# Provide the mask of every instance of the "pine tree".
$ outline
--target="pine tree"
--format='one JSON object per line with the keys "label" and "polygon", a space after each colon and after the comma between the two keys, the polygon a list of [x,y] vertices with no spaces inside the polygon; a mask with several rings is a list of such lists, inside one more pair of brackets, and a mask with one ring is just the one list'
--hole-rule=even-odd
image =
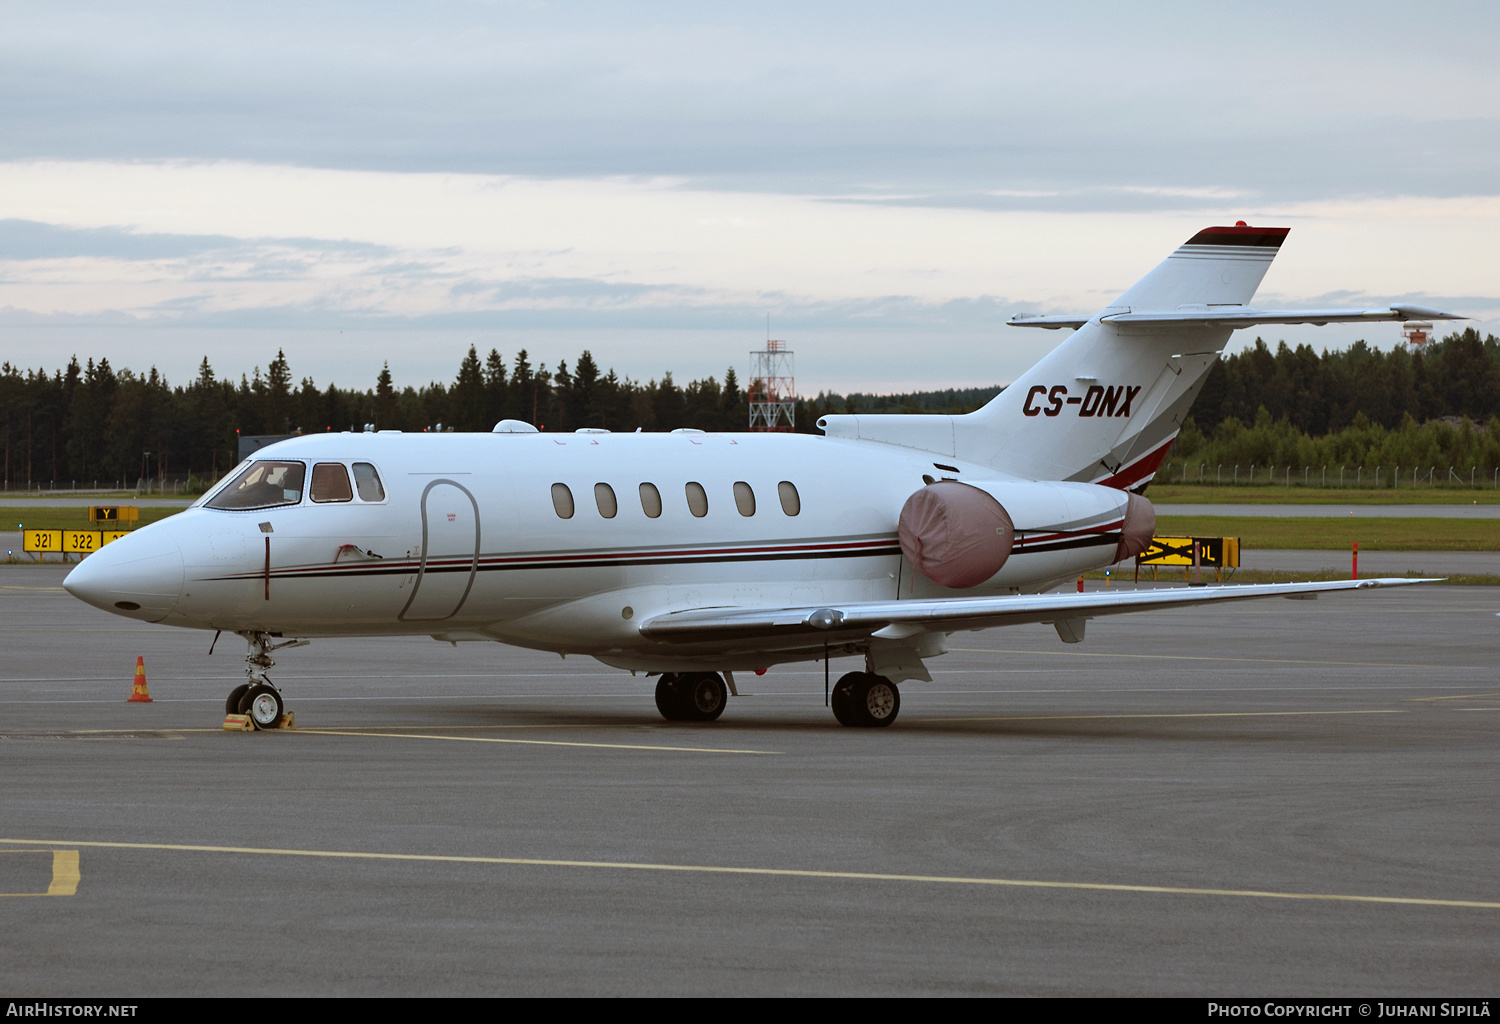
{"label": "pine tree", "polygon": [[378,376],[374,402],[374,422],[377,429],[395,429],[397,408],[391,375],[387,360]]}
{"label": "pine tree", "polygon": [[486,359],[484,375],[485,411],[484,419],[487,428],[491,429],[508,416],[507,387],[507,375],[503,358],[496,349],[492,348]]}
{"label": "pine tree", "polygon": [[461,363],[455,383],[449,392],[449,406],[450,424],[455,430],[470,432],[489,429],[484,422],[486,400],[484,375],[475,347],[471,345]]}
{"label": "pine tree", "polygon": [[290,403],[292,376],[289,365],[282,350],[278,349],[277,357],[269,364],[266,385],[266,409],[265,418],[268,431],[274,433],[288,433],[291,427],[290,416],[291,412]]}

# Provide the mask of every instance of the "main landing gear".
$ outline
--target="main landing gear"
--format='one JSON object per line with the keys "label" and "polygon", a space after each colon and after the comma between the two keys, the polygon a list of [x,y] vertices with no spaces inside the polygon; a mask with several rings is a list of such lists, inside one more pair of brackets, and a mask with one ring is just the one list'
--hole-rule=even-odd
{"label": "main landing gear", "polygon": [[841,725],[853,727],[886,727],[894,722],[900,711],[900,695],[897,686],[886,677],[867,672],[852,672],[841,677],[831,690],[830,703],[835,717]]}
{"label": "main landing gear", "polygon": [[[830,702],[835,717],[840,724],[851,727],[887,727],[897,719],[900,708],[900,694],[897,685],[886,677],[868,672],[852,672],[845,675],[832,687]],[[710,722],[719,718],[727,704],[728,692],[723,678],[716,673],[696,672],[692,673],[664,673],[658,677],[655,693],[656,704],[663,717],[670,721]]]}
{"label": "main landing gear", "polygon": [[695,673],[663,673],[658,680],[655,693],[656,704],[663,717],[670,721],[710,722],[720,717],[727,703],[728,692],[723,678],[716,673],[699,672]]}
{"label": "main landing gear", "polygon": [[226,715],[247,715],[255,730],[267,730],[280,727],[284,716],[284,703],[280,692],[265,673],[276,663],[271,656],[272,651],[307,645],[307,640],[295,640],[276,643],[270,634],[258,631],[239,632],[249,643],[250,651],[246,657],[246,671],[249,681],[234,688],[226,699]]}

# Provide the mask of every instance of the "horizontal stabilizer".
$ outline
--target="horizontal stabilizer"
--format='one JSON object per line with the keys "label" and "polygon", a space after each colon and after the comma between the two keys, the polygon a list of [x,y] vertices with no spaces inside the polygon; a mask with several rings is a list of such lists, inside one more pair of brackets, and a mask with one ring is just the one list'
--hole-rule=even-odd
{"label": "horizontal stabilizer", "polygon": [[[1321,326],[1330,323],[1428,320],[1460,320],[1468,317],[1418,305],[1403,304],[1380,308],[1338,308],[1295,310],[1261,310],[1239,306],[1184,308],[1167,311],[1125,310],[1102,313],[1098,318],[1103,323],[1126,325],[1199,325],[1235,329],[1271,324],[1310,324]],[[1035,317],[1014,317],[1007,323],[1012,326],[1039,327],[1046,329],[1078,328],[1092,318],[1076,316],[1039,316]]]}
{"label": "horizontal stabilizer", "polygon": [[1227,585],[1143,590],[869,602],[856,602],[830,607],[775,608],[708,608],[682,611],[652,618],[639,627],[643,637],[677,644],[752,638],[788,639],[800,636],[819,642],[833,634],[840,643],[902,623],[937,633],[1041,622],[1071,622],[1097,616],[1166,609],[1224,601],[1274,597],[1295,598],[1323,592],[1398,586],[1437,580],[1398,578],[1279,584]]}
{"label": "horizontal stabilizer", "polygon": [[1077,329],[1089,321],[1092,317],[1075,315],[1052,315],[1048,316],[1014,316],[1006,323],[1010,326],[1037,327],[1045,329]]}

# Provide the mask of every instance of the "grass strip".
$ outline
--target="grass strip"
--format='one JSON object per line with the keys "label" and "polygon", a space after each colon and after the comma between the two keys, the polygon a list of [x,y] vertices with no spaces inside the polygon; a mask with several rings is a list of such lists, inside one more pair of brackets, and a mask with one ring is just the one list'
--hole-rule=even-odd
{"label": "grass strip", "polygon": [[1156,504],[1317,504],[1388,505],[1429,504],[1439,505],[1500,504],[1500,490],[1432,487],[1402,488],[1336,488],[1304,487],[1295,480],[1292,486],[1259,484],[1252,485],[1176,484],[1152,483],[1147,496]]}
{"label": "grass strip", "polygon": [[1242,549],[1350,550],[1357,541],[1362,551],[1500,551],[1500,520],[1421,518],[1392,518],[1159,516],[1156,531],[1157,536],[1239,537]]}
{"label": "grass strip", "polygon": [[[1342,581],[1350,578],[1348,570],[1327,570],[1303,571],[1226,569],[1222,581],[1217,578],[1215,569],[1203,568],[1202,573],[1203,582],[1210,585],[1225,584],[1316,582]],[[1444,584],[1467,585],[1500,586],[1500,576],[1477,574],[1448,575],[1439,573],[1424,574],[1424,578],[1441,578]],[[1183,585],[1187,582],[1181,566],[1162,566],[1155,583]],[[1132,587],[1134,579],[1134,566],[1130,565],[1112,572],[1108,579],[1111,586]],[[1405,572],[1366,571],[1362,570],[1361,577],[1392,576],[1406,577],[1416,574]],[[1104,582],[1107,578],[1102,570],[1084,574],[1086,581]],[[1150,566],[1142,566],[1140,579],[1143,584],[1153,583]]]}
{"label": "grass strip", "polygon": [[[109,530],[142,527],[182,511],[180,507],[143,507],[139,509],[139,520],[134,524],[89,523],[87,507],[0,506],[0,532],[23,528],[19,524],[24,524],[25,529]],[[129,501],[100,501],[99,505],[130,505]]]}

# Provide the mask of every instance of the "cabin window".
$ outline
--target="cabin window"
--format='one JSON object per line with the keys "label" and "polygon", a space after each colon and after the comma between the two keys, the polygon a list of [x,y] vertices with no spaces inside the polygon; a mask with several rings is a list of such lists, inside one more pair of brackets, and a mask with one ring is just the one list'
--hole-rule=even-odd
{"label": "cabin window", "polygon": [[368,463],[358,462],[353,464],[355,486],[360,500],[368,502],[380,502],[385,500],[385,493],[377,472],[374,466]]}
{"label": "cabin window", "polygon": [[304,463],[287,461],[255,461],[242,471],[239,476],[207,503],[206,507],[224,510],[237,510],[299,504],[301,500],[306,468]]}
{"label": "cabin window", "polygon": [[565,483],[554,483],[551,488],[552,501],[557,515],[562,519],[570,519],[574,514],[575,508],[572,493]]}
{"label": "cabin window", "polygon": [[693,516],[703,518],[708,513],[708,501],[705,489],[699,482],[690,482],[686,484],[685,490],[688,507]]}
{"label": "cabin window", "polygon": [[755,514],[756,506],[754,493],[752,487],[746,482],[740,481],[734,483],[733,490],[737,509],[742,516],[749,517]]}
{"label": "cabin window", "polygon": [[778,484],[778,491],[780,502],[784,512],[787,516],[798,516],[801,507],[799,494],[795,485],[789,481],[783,481]]}
{"label": "cabin window", "polygon": [[320,503],[353,501],[353,494],[346,468],[341,463],[317,463],[313,468],[310,489],[311,501]]}
{"label": "cabin window", "polygon": [[642,508],[645,515],[651,518],[658,518],[662,513],[662,500],[658,488],[650,482],[639,484],[639,492]]}
{"label": "cabin window", "polygon": [[594,490],[597,506],[600,514],[603,518],[610,519],[614,518],[618,511],[618,505],[615,493],[610,485],[606,483],[596,483]]}

